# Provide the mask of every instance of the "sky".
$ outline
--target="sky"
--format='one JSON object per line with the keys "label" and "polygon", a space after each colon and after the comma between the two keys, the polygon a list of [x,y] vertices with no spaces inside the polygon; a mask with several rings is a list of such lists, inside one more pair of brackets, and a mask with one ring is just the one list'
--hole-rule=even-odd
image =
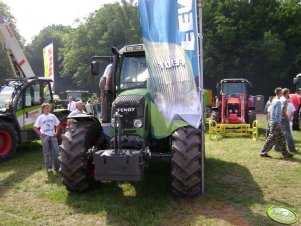
{"label": "sky", "polygon": [[34,36],[38,35],[41,30],[49,25],[56,24],[68,25],[72,26],[76,26],[75,20],[79,18],[79,19],[83,19],[106,3],[113,3],[119,0],[0,0],[9,6],[11,14],[16,18],[16,22],[17,28],[21,36],[25,38],[27,44],[31,42]]}

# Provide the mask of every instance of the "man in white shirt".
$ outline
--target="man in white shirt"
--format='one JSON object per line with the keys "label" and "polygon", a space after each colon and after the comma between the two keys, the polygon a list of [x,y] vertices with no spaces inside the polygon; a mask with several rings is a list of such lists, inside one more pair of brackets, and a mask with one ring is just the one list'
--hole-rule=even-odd
{"label": "man in white shirt", "polygon": [[[76,104],[76,109],[69,114],[68,117],[68,118],[74,116],[83,115],[88,114],[82,109],[84,109],[84,105],[82,101],[77,101]],[[70,126],[74,120],[72,119],[68,119],[67,122],[67,126]]]}
{"label": "man in white shirt", "polygon": [[87,114],[94,115],[93,107],[90,100],[88,100],[85,106],[87,113]]}
{"label": "man in white shirt", "polygon": [[68,99],[69,102],[67,108],[70,112],[74,111],[76,108],[76,102],[75,102],[73,97],[71,96],[69,96]]}
{"label": "man in white shirt", "polygon": [[60,167],[60,166],[58,158],[59,156],[59,150],[57,138],[58,130],[58,126],[60,122],[57,117],[53,114],[50,113],[50,104],[48,103],[43,103],[42,106],[42,110],[43,114],[38,117],[34,125],[33,130],[38,134],[41,139],[43,150],[44,159],[46,168],[48,173],[52,173],[51,152],[52,150],[54,164],[54,168],[57,173]]}

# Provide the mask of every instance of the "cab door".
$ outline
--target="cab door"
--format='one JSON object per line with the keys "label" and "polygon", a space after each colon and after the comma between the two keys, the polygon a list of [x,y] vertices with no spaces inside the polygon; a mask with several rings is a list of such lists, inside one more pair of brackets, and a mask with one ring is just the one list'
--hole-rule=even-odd
{"label": "cab door", "polygon": [[40,83],[38,82],[33,82],[28,85],[23,91],[19,98],[18,102],[17,103],[17,110],[16,114],[18,119],[21,131],[21,137],[23,142],[30,141],[34,140],[38,138],[37,134],[33,131],[33,126],[38,117],[42,114],[42,108],[41,110],[42,101],[43,99],[41,94],[42,92],[42,87]]}

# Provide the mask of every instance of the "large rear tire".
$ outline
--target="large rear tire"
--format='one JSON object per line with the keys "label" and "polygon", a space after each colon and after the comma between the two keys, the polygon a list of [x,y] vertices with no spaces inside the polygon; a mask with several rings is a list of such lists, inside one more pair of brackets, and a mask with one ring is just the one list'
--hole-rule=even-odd
{"label": "large rear tire", "polygon": [[98,139],[100,139],[102,131],[99,127],[96,122],[86,121],[84,122],[73,122],[71,127],[67,127],[65,134],[62,135],[62,143],[60,146],[60,155],[59,159],[60,163],[60,173],[62,177],[62,182],[66,187],[66,189],[70,191],[81,192],[86,190],[95,186],[96,182],[94,179],[94,166],[91,159],[87,153],[90,148],[97,145]]}
{"label": "large rear tire", "polygon": [[201,183],[202,185],[201,172],[202,169],[201,164],[201,130],[194,128],[190,126],[180,128],[173,133],[172,138],[172,150],[173,154],[172,161],[172,169],[171,173],[172,179],[172,192],[174,196],[181,197],[192,197],[201,194]]}
{"label": "large rear tire", "polygon": [[6,122],[1,121],[0,124],[0,162],[5,161],[12,158],[14,155],[15,154],[18,140],[17,133],[15,129],[14,129],[12,125]]}

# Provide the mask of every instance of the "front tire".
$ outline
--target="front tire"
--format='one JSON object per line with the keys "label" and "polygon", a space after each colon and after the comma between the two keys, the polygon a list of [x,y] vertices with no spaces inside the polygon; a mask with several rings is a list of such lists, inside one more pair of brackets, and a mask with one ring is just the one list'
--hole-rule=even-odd
{"label": "front tire", "polygon": [[72,127],[67,127],[64,135],[62,135],[62,143],[60,146],[60,155],[59,159],[60,163],[60,173],[62,177],[62,182],[66,187],[66,189],[70,191],[81,192],[93,187],[97,183],[94,179],[94,165],[92,164],[92,160],[87,153],[92,146],[96,146],[97,143],[102,134],[102,129],[96,122],[86,121],[84,122],[73,122]]}
{"label": "front tire", "polygon": [[201,130],[194,128],[190,126],[180,128],[173,133],[172,138],[172,150],[173,154],[172,161],[172,169],[171,173],[172,181],[172,192],[174,196],[181,197],[192,197],[201,194],[201,183],[202,185],[201,173],[202,169],[201,164]]}
{"label": "front tire", "polygon": [[5,161],[12,158],[14,155],[16,151],[17,143],[18,141],[17,134],[16,130],[12,127],[12,125],[6,122],[0,122],[0,162]]}
{"label": "front tire", "polygon": [[213,109],[211,113],[211,119],[217,122],[218,123],[222,122],[221,121],[221,113],[219,109]]}

